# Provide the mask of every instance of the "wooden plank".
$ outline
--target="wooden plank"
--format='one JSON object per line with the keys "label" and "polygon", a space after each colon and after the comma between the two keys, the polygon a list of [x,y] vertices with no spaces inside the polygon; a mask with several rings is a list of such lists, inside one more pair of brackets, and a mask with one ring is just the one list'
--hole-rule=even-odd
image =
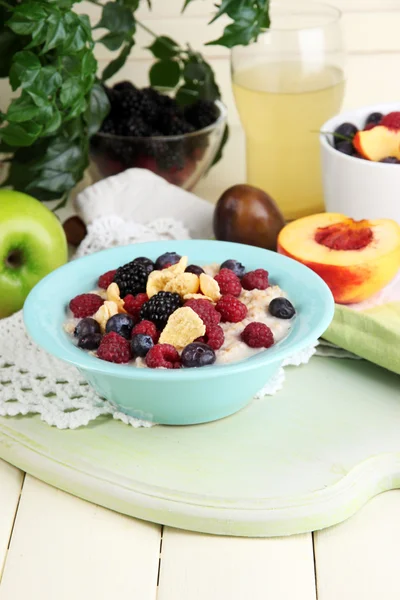
{"label": "wooden plank", "polygon": [[94,598],[98,600],[131,600],[135,598],[142,600],[154,600],[156,591],[160,541],[160,527],[123,516],[78,499],[27,476],[4,573],[1,591],[1,600],[24,600],[28,598],[44,600],[86,600]]}
{"label": "wooden plank", "polygon": [[400,490],[393,490],[375,497],[361,510],[348,520],[341,524],[314,534],[318,596],[318,600],[376,600],[381,597],[387,600],[399,600],[399,580],[398,576],[400,545]]}
{"label": "wooden plank", "polygon": [[190,533],[168,528],[164,528],[158,596],[158,600],[219,600],[223,599],[236,600],[247,598],[254,600],[287,600],[291,598],[298,600],[315,600],[315,585],[312,542],[311,535],[307,534],[284,538],[258,539],[220,537]]}
{"label": "wooden plank", "polygon": [[17,510],[24,477],[23,472],[0,459],[0,550],[0,581],[7,553],[8,546],[14,522],[15,516]]}

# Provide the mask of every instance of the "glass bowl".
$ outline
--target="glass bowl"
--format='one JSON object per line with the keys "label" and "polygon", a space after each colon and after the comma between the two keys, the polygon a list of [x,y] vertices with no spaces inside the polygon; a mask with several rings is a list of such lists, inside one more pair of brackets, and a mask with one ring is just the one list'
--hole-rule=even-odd
{"label": "glass bowl", "polygon": [[200,130],[190,133],[173,136],[133,137],[102,133],[95,134],[90,141],[90,156],[91,160],[90,171],[93,178],[99,180],[122,172],[130,168],[144,168],[150,170],[171,183],[188,190],[192,189],[199,180],[205,173],[212,163],[220,146],[226,123],[226,109],[222,102],[216,100],[216,105],[219,110],[219,116],[214,123]]}

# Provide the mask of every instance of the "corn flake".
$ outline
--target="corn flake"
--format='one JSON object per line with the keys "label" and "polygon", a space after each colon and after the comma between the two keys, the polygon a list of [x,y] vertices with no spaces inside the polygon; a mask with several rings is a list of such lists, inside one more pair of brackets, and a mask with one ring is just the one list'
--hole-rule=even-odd
{"label": "corn flake", "polygon": [[174,274],[174,275],[178,275],[185,272],[185,270],[188,264],[188,257],[186,256],[182,256],[178,263],[175,264],[163,270],[163,271],[167,271]]}
{"label": "corn flake", "polygon": [[184,300],[196,299],[200,299],[207,300],[211,302],[215,302],[211,298],[200,293],[190,293],[183,296]]}
{"label": "corn flake", "polygon": [[98,310],[93,317],[99,324],[103,334],[105,332],[106,324],[109,318],[117,314],[118,314],[118,307],[116,302],[107,300]]}
{"label": "corn flake", "polygon": [[201,318],[189,307],[183,307],[178,309],[171,314],[165,327],[160,336],[159,341],[160,344],[172,344],[176,349],[181,350],[187,345],[205,334],[205,326]]}
{"label": "corn flake", "polygon": [[175,275],[166,269],[160,271],[156,270],[151,272],[149,275],[146,288],[146,292],[149,298],[155,295],[160,291],[163,291],[167,283],[173,279]]}
{"label": "corn flake", "polygon": [[220,289],[217,281],[208,275],[202,273],[200,276],[200,289],[204,295],[209,297],[213,302],[216,302],[221,298]]}
{"label": "corn flake", "polygon": [[118,308],[118,312],[121,313],[126,313],[126,310],[124,308],[124,300],[120,298],[120,291],[118,285],[114,282],[108,286],[106,294],[107,294],[107,300],[110,301],[115,302]]}
{"label": "corn flake", "polygon": [[183,297],[187,294],[194,293],[198,292],[199,288],[199,280],[198,276],[192,273],[181,273],[175,277],[167,283],[164,289],[166,291],[173,292],[177,293]]}

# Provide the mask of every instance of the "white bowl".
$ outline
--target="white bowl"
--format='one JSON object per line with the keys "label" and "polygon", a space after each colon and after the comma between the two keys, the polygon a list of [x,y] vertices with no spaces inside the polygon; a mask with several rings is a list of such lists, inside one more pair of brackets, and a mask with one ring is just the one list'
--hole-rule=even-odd
{"label": "white bowl", "polygon": [[359,128],[362,128],[368,115],[373,112],[380,112],[384,114],[394,111],[400,111],[400,102],[371,105],[339,114],[325,122],[321,129],[320,140],[322,155],[322,171],[325,207],[328,212],[339,212],[357,220],[365,218],[369,219],[390,218],[400,223],[400,164],[389,164],[369,161],[346,155],[336,150],[333,146],[333,137],[331,133],[327,135],[321,132],[333,132],[337,126],[344,122],[350,122]]}

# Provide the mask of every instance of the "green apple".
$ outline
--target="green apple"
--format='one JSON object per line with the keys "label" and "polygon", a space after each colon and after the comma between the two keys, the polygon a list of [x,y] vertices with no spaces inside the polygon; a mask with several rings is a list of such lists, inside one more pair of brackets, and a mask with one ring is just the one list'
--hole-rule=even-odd
{"label": "green apple", "polygon": [[53,270],[67,261],[67,243],[63,228],[55,215],[40,202],[26,194],[9,190],[0,190],[0,318],[8,316],[22,308],[25,299],[30,291],[38,281]]}

